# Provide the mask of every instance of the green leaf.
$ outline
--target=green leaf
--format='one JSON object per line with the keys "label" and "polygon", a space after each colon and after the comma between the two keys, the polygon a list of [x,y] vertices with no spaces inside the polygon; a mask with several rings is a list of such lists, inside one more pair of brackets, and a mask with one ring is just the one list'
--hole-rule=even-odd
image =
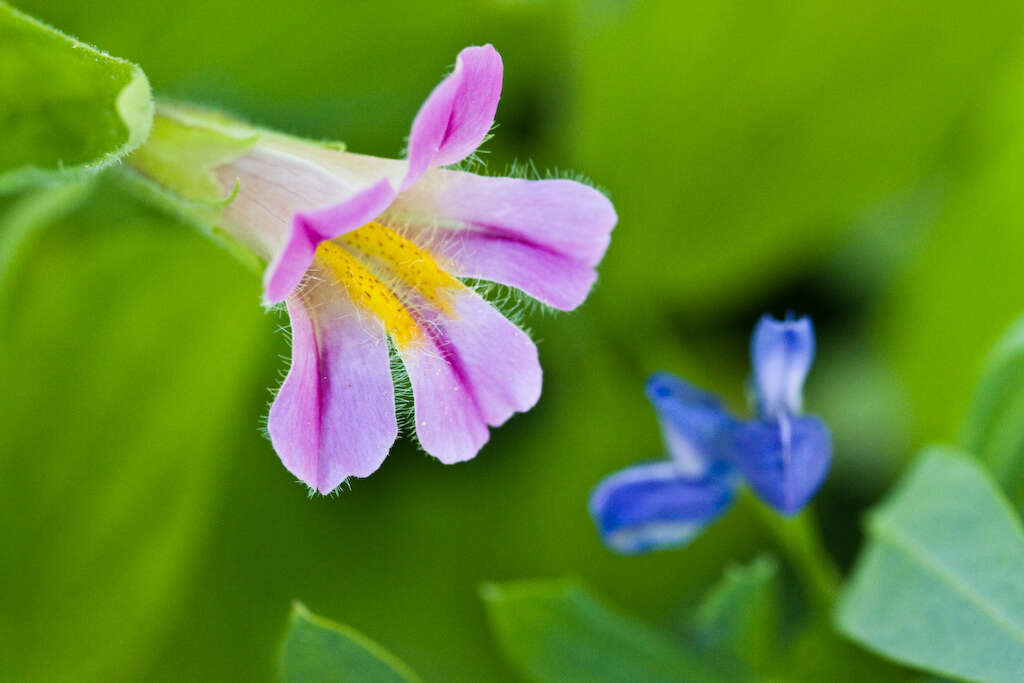
{"label": "green leaf", "polygon": [[[870,679],[875,683],[908,681],[910,677],[906,672],[869,654],[837,635],[828,620],[816,617],[796,623],[797,614],[790,611],[783,614],[778,560],[773,556],[760,556],[747,566],[733,564],[727,568],[724,576],[699,605],[693,623],[693,636],[698,643],[727,659],[737,659],[746,665],[749,681],[758,676],[771,681],[829,681],[833,683],[859,683]],[[786,637],[780,638],[780,629],[786,629]]]}
{"label": "green leaf", "polygon": [[1024,664],[1024,531],[1003,495],[973,458],[956,450],[936,447],[924,452],[893,495],[870,518],[868,528],[870,540],[837,607],[837,626],[844,634],[868,648],[906,664],[942,674],[983,681],[1019,681]]}
{"label": "green leaf", "polygon": [[0,121],[0,192],[8,192],[32,185],[75,178],[111,164],[144,141],[150,130],[153,108],[148,80],[139,67],[103,53],[33,19],[0,2],[0,100],[3,104]]}
{"label": "green leaf", "polygon": [[962,440],[965,448],[979,457],[1018,507],[1024,503],[1024,318],[1020,318],[1011,328],[990,353],[978,384],[964,428]]}
{"label": "green leaf", "polygon": [[267,368],[273,363],[272,324],[256,307],[257,286],[252,277],[186,227],[100,182],[87,202],[69,213],[67,204],[80,189],[70,185],[39,192],[14,205],[0,225],[6,235],[13,219],[33,228],[34,237],[23,245],[0,289],[0,376],[6,399],[0,412],[0,518],[17,523],[0,524],[0,576],[4,576],[3,608],[0,612],[0,678],[28,682],[142,680],[141,670],[173,626],[173,611],[191,584],[223,495],[229,456],[239,434],[251,434],[263,408]]}
{"label": "green leaf", "polygon": [[742,661],[752,671],[763,671],[777,656],[777,645],[776,641],[780,615],[780,603],[778,573],[778,561],[772,556],[760,556],[747,566],[732,564],[728,566],[722,579],[712,588],[699,607],[693,622],[694,633],[698,641],[709,647]]}
{"label": "green leaf", "polygon": [[573,579],[529,581],[483,585],[481,591],[493,632],[506,659],[526,678],[537,681],[726,681],[735,678],[713,668],[700,656],[685,649],[669,635],[613,610]]}
{"label": "green leaf", "polygon": [[286,683],[322,683],[348,681],[357,681],[369,683],[398,683],[421,680],[406,665],[373,641],[350,627],[327,620],[312,613],[301,603],[295,602],[293,606],[281,654],[281,678]]}

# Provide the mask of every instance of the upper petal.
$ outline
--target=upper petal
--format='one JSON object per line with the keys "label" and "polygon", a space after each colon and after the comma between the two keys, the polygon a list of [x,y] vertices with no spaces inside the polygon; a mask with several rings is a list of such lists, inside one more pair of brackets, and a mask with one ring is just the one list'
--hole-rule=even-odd
{"label": "upper petal", "polygon": [[710,393],[703,391],[668,373],[656,373],[649,378],[646,385],[646,393],[656,410],[669,454],[682,470],[693,475],[698,475],[708,470],[714,463],[727,461],[732,441],[732,433],[738,423],[723,407],[720,401]]}
{"label": "upper petal", "polygon": [[422,310],[418,313],[426,339],[421,342],[399,347],[398,351],[409,375],[413,391],[416,433],[421,444],[427,452],[447,464],[472,458],[489,438],[488,426],[501,426],[513,413],[527,411],[537,402],[541,389],[541,373],[536,346],[526,334],[470,289],[462,288],[457,291],[450,312]]}
{"label": "upper petal", "polygon": [[516,287],[543,302],[565,311],[576,307],[586,298],[597,275],[595,269],[606,251],[617,217],[610,200],[593,188],[571,180],[533,180],[486,177],[458,171],[436,170],[428,172],[418,184],[401,193],[387,213],[396,221],[430,240],[434,251],[446,259],[448,268],[459,276],[486,279]]}
{"label": "upper petal", "polygon": [[270,409],[268,428],[273,447],[288,470],[322,494],[330,492],[349,476],[366,477],[380,467],[397,435],[394,392],[384,328],[378,320],[357,310],[334,284],[321,281],[302,294],[296,293],[288,297],[287,305],[292,327],[292,365]]}
{"label": "upper petal", "polygon": [[429,167],[456,163],[475,151],[491,128],[501,91],[503,68],[501,57],[490,44],[482,46],[465,48],[458,54],[455,70],[436,87],[421,107],[412,125],[408,146],[408,172],[401,189],[414,184]]}
{"label": "upper petal", "polygon": [[313,261],[319,243],[332,239],[366,224],[380,214],[393,200],[395,194],[387,178],[382,178],[373,185],[350,196],[344,201],[322,209],[294,214],[291,231],[285,245],[268,267],[264,279],[264,296],[269,303],[276,303],[285,299],[300,283]]}
{"label": "upper petal", "polygon": [[589,509],[603,541],[614,551],[625,554],[633,554],[686,544],[706,526],[726,510],[734,497],[735,482],[725,471],[713,470],[699,477],[683,472],[675,462],[654,462],[639,464],[619,471],[602,480],[590,495]]}
{"label": "upper petal", "polygon": [[813,328],[810,318],[806,316],[796,320],[778,321],[766,315],[759,320],[752,337],[751,352],[755,386],[760,414],[769,418],[783,413],[796,414],[800,412],[802,404],[802,387],[814,357],[815,345]]}
{"label": "upper petal", "polygon": [[822,484],[829,469],[832,451],[830,434],[825,424],[814,416],[794,417],[783,415],[776,421],[755,421],[743,424],[736,432],[734,451],[735,462],[754,492],[769,505],[786,514],[795,514],[806,504]]}
{"label": "upper petal", "polygon": [[228,207],[229,231],[270,260],[264,280],[264,299],[269,303],[281,302],[297,287],[311,264],[318,244],[357,228],[378,216],[394,199],[397,189],[412,186],[429,167],[457,162],[476,149],[492,125],[501,89],[502,61],[492,46],[466,48],[459,54],[454,72],[442,81],[428,97],[414,121],[410,136],[408,161],[396,161],[346,153],[276,135],[259,145],[254,151],[218,169],[217,176],[228,192],[239,180],[241,195]]}

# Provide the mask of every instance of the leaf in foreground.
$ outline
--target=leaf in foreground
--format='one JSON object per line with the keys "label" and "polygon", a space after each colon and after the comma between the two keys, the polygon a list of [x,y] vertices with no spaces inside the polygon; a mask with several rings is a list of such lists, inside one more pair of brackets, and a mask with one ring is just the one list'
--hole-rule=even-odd
{"label": "leaf in foreground", "polygon": [[984,463],[1015,504],[1019,506],[1024,502],[1024,317],[1015,323],[990,353],[973,397],[971,408],[964,426],[963,445]]}
{"label": "leaf in foreground", "polygon": [[528,581],[483,585],[481,592],[498,645],[508,662],[527,679],[537,681],[722,681],[735,679],[716,670],[699,655],[685,649],[669,635],[611,609],[576,581],[564,579],[551,581]]}
{"label": "leaf in foreground", "polygon": [[983,681],[1019,681],[1024,663],[1024,533],[1008,502],[980,466],[969,456],[953,449],[933,448],[924,452],[896,492],[869,518],[869,545],[858,561],[853,577],[838,603],[837,626],[844,634],[875,652],[909,665],[951,676]]}
{"label": "leaf in foreground", "polygon": [[312,613],[302,603],[294,603],[281,653],[281,679],[286,683],[319,683],[349,681],[359,681],[367,683],[407,682],[420,680],[406,665],[379,645],[350,627],[327,620]]}
{"label": "leaf in foreground", "polygon": [[778,561],[772,556],[764,555],[757,558],[748,565],[733,564],[727,567],[722,579],[711,589],[698,608],[693,624],[694,635],[702,644],[735,657],[744,662],[753,671],[763,670],[777,657],[776,636],[780,620],[780,589],[778,577]]}

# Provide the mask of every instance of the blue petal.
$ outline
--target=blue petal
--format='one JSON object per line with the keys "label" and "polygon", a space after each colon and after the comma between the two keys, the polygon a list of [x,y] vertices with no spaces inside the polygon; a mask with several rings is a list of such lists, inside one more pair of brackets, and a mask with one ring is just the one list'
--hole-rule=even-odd
{"label": "blue petal", "polygon": [[669,456],[689,475],[701,475],[714,463],[724,459],[731,442],[731,433],[737,422],[722,406],[721,402],[713,395],[697,388],[667,373],[657,373],[649,378],[646,385],[646,392],[658,415]]}
{"label": "blue petal", "polygon": [[778,321],[766,315],[759,320],[752,337],[751,350],[755,386],[760,414],[765,418],[772,418],[785,413],[796,414],[801,410],[803,384],[814,357],[815,347],[814,333],[810,318],[805,316],[797,320]]}
{"label": "blue petal", "polygon": [[829,469],[832,450],[830,434],[825,424],[816,417],[793,417],[783,416],[777,420],[748,422],[738,428],[735,437],[735,462],[749,485],[761,499],[784,514],[795,514],[808,502],[822,484]]}
{"label": "blue petal", "polygon": [[640,463],[606,477],[592,492],[589,504],[590,512],[606,545],[618,553],[635,554],[657,549],[684,545],[697,535],[704,527],[724,512],[732,501],[737,483],[729,470],[716,467],[702,477],[693,477],[680,471],[679,467],[671,461]]}

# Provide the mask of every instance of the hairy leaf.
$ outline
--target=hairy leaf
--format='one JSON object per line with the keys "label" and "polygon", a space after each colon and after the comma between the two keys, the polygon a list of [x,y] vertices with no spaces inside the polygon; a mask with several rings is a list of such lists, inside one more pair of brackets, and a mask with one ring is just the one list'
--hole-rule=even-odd
{"label": "hairy leaf", "polygon": [[144,141],[150,129],[153,111],[150,89],[146,76],[137,66],[99,51],[35,20],[0,2],[0,137],[0,192],[11,191],[31,185],[78,177],[111,164]]}

